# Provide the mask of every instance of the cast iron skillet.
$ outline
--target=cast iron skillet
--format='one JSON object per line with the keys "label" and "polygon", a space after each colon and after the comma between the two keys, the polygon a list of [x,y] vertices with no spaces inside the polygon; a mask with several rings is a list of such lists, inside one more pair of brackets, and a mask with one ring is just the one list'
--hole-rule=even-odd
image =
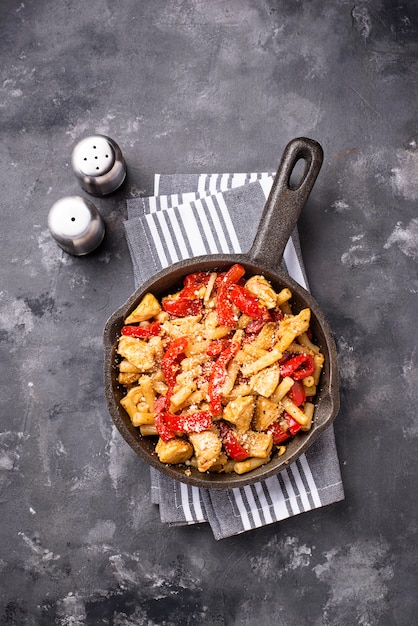
{"label": "cast iron skillet", "polygon": [[[319,306],[311,295],[291,278],[282,265],[282,260],[284,249],[317,177],[322,164],[323,154],[321,146],[312,139],[298,138],[289,143],[285,149],[252,246],[248,253],[234,254],[219,254],[197,257],[181,261],[157,273],[136,290],[128,299],[107,321],[104,331],[105,354],[104,359],[105,394],[110,413],[116,426],[126,441],[140,457],[153,467],[173,478],[192,485],[205,488],[234,488],[254,483],[278,473],[299,457],[333,421],[339,411],[339,399],[336,349],[330,328]],[[311,310],[311,328],[316,342],[326,357],[318,391],[315,401],[316,407],[313,425],[310,431],[298,435],[288,444],[286,453],[282,457],[275,456],[269,463],[243,475],[231,474],[201,473],[192,467],[190,476],[185,473],[185,465],[162,465],[154,451],[155,437],[141,437],[138,429],[132,425],[129,417],[119,403],[125,391],[117,382],[118,370],[117,340],[124,320],[147,292],[151,292],[158,298],[180,289],[183,277],[192,272],[222,270],[236,263],[241,263],[246,269],[246,278],[255,274],[263,274],[277,290],[287,287],[293,292],[292,303],[294,314],[308,306]],[[296,185],[291,182],[291,175],[295,173],[295,165],[300,160],[304,160],[304,171]]]}

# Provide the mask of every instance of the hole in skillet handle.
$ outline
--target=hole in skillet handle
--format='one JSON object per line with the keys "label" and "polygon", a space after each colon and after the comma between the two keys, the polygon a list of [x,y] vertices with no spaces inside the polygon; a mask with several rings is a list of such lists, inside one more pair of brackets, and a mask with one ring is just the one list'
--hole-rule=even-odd
{"label": "hole in skillet handle", "polygon": [[304,178],[306,171],[307,163],[300,157],[296,162],[293,170],[290,175],[289,182],[289,189],[295,190],[299,188]]}
{"label": "hole in skillet handle", "polygon": [[[111,316],[106,324],[104,336],[105,350],[105,390],[108,407],[117,428],[132,449],[150,465],[174,479],[199,487],[210,488],[226,488],[239,487],[258,482],[281,471],[298,458],[316,439],[323,430],[331,424],[338,411],[339,403],[335,345],[330,330],[318,305],[309,292],[300,287],[282,268],[278,270],[272,267],[274,257],[266,256],[263,264],[250,258],[248,254],[216,254],[182,261],[162,270],[148,280]],[[188,274],[195,271],[213,271],[227,268],[235,263],[242,263],[249,275],[263,273],[275,288],[287,286],[292,290],[296,313],[308,305],[312,312],[312,330],[316,341],[325,355],[325,364],[319,394],[315,402],[317,406],[313,429],[295,438],[288,445],[288,450],[283,457],[275,457],[264,466],[242,475],[200,473],[192,467],[190,475],[185,475],[185,466],[170,466],[161,464],[154,450],[155,438],[141,436],[120,404],[120,400],[124,392],[116,379],[118,374],[116,349],[117,339],[124,319],[135,307],[146,292],[151,291],[158,298],[168,293]],[[281,205],[276,200],[283,197],[282,188],[287,193],[290,177],[297,154],[309,141],[308,148],[312,145],[310,140],[298,140],[298,150],[284,154],[270,196],[261,223],[267,221],[282,211]],[[299,214],[320,168],[317,158],[310,158],[308,149],[306,172],[291,208]],[[275,267],[284,250],[278,256],[277,235],[281,228],[276,227],[274,263]],[[263,248],[263,237],[257,236],[251,253]],[[322,150],[316,148],[316,142],[311,142],[315,145],[313,157],[322,156]],[[287,225],[290,234],[293,228],[293,215],[291,225]]]}

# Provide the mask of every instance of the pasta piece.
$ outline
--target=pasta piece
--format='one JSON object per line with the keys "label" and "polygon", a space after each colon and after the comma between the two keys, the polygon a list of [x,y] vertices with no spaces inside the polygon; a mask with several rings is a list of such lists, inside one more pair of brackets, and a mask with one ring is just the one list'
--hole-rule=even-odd
{"label": "pasta piece", "polygon": [[315,370],[313,375],[315,383],[315,385],[318,385],[323,365],[324,361],[324,357],[322,353],[314,356],[315,366]]}
{"label": "pasta piece", "polygon": [[206,304],[209,302],[215,282],[217,277],[217,273],[216,272],[212,272],[209,279],[205,292],[204,297],[203,299]]}
{"label": "pasta piece", "polygon": [[154,413],[150,413],[146,411],[136,411],[132,418],[131,419],[133,425],[137,427],[139,426],[148,425],[154,425]]}
{"label": "pasta piece", "polygon": [[235,357],[235,360],[242,365],[243,364],[247,364],[255,360],[259,359],[263,357],[267,354],[267,350],[260,348],[250,343],[245,345],[238,352]]}
{"label": "pasta piece", "polygon": [[199,366],[207,360],[207,354],[195,353],[193,355],[183,359],[181,364],[181,368],[183,372],[195,370],[196,371],[202,371],[197,369]]}
{"label": "pasta piece", "polygon": [[252,458],[239,462],[235,462],[234,467],[234,471],[238,474],[243,474],[253,470],[269,462],[271,457],[267,457],[265,458]]}
{"label": "pasta piece", "polygon": [[295,354],[311,354],[313,357],[315,353],[308,347],[301,344],[297,342],[299,338],[299,335],[288,347],[287,349],[290,353]]}
{"label": "pasta piece", "polygon": [[155,426],[156,425],[141,425],[139,428],[141,435],[145,437],[152,436],[157,436],[158,434],[157,430]]}
{"label": "pasta piece", "polygon": [[203,337],[210,340],[222,338],[230,334],[231,328],[223,325],[219,327],[217,320],[217,314],[215,310],[207,312],[207,315],[203,325]]}
{"label": "pasta piece", "polygon": [[165,396],[167,392],[168,388],[167,384],[161,380],[160,381],[158,375],[154,374],[152,376],[152,383],[155,393]]}
{"label": "pasta piece", "polygon": [[180,318],[171,318],[162,324],[163,331],[172,338],[179,338],[185,336],[189,337],[191,344],[200,332],[200,328],[198,324],[202,317],[200,316],[188,316]]}
{"label": "pasta piece", "polygon": [[240,369],[240,365],[234,358],[230,363],[227,368],[227,376],[225,381],[222,387],[222,396],[228,396],[234,387],[236,379]]}
{"label": "pasta piece", "polygon": [[175,412],[191,395],[197,388],[197,384],[194,382],[190,382],[182,385],[171,397],[170,400],[170,411]]}
{"label": "pasta piece", "polygon": [[277,296],[277,305],[280,306],[287,302],[291,299],[292,296],[292,292],[287,288],[285,288],[281,290]]}
{"label": "pasta piece", "polygon": [[229,473],[233,472],[235,467],[236,461],[232,460],[233,459],[228,459],[226,463],[224,464],[222,469],[223,473]]}
{"label": "pasta piece", "polygon": [[294,316],[286,317],[280,322],[279,329],[279,334],[280,338],[278,344],[279,349],[283,351],[287,349],[294,339],[309,328],[310,318],[310,309],[306,308],[301,310],[299,314]]}
{"label": "pasta piece", "polygon": [[315,385],[315,381],[313,376],[308,376],[304,378],[303,377],[302,382],[305,388],[309,388],[314,386]]}
{"label": "pasta piece", "polygon": [[288,396],[285,396],[281,401],[284,409],[290,415],[298,422],[301,424],[302,428],[307,426],[309,423],[309,417],[297,406],[292,402]]}
{"label": "pasta piece", "polygon": [[293,313],[290,302],[286,301],[282,302],[284,303],[280,303],[279,307],[281,310],[284,316],[289,316],[293,315]]}
{"label": "pasta piece", "polygon": [[[199,358],[203,361],[207,358],[206,355],[206,351],[210,342],[201,335],[198,335],[193,338],[189,346],[187,351],[190,359],[194,357]],[[200,327],[196,332],[201,332]]]}
{"label": "pasta piece", "polygon": [[311,429],[314,412],[314,404],[307,401],[304,405],[304,412],[308,419],[307,423],[300,428],[304,431],[307,431]]}
{"label": "pasta piece", "polygon": [[251,363],[247,363],[242,366],[242,371],[243,375],[247,377],[252,375],[258,372],[263,369],[272,365],[282,358],[283,353],[280,349],[275,347],[269,352],[257,359]]}
{"label": "pasta piece", "polygon": [[160,362],[163,356],[164,352],[164,348],[162,338],[159,336],[154,336],[154,337],[149,338],[148,343],[153,352],[154,356],[154,360],[156,364]]}
{"label": "pasta piece", "polygon": [[316,385],[313,385],[309,387],[304,387],[305,392],[305,396],[308,398],[311,398],[315,396],[317,392],[317,388]]}
{"label": "pasta piece", "polygon": [[242,314],[237,321],[237,324],[236,324],[239,329],[245,329],[253,320],[254,319],[249,316],[244,314]]}
{"label": "pasta piece", "polygon": [[242,383],[238,385],[235,385],[227,397],[228,399],[232,399],[237,398],[241,396],[247,396],[251,394],[252,390],[251,385],[248,383]]}
{"label": "pasta piece", "polygon": [[271,396],[271,400],[275,402],[279,402],[289,391],[294,384],[294,380],[290,377],[286,377],[282,379],[282,380],[276,388]]}
{"label": "pasta piece", "polygon": [[139,387],[132,387],[128,392],[121,400],[121,404],[128,414],[132,421],[135,415],[138,410],[137,406],[141,401],[142,397],[142,393]]}
{"label": "pasta piece", "polygon": [[212,328],[204,329],[203,333],[205,338],[210,340],[219,339],[223,338],[229,335],[231,331],[231,328],[226,326],[219,326],[215,328]]}
{"label": "pasta piece", "polygon": [[138,381],[138,386],[141,392],[143,400],[146,404],[149,412],[154,412],[155,394],[153,387],[153,383],[150,376],[142,376]]}
{"label": "pasta piece", "polygon": [[[212,472],[218,473],[225,472],[225,468],[228,463],[228,458],[226,454],[225,453],[221,453],[218,458],[217,462],[209,468],[209,471]],[[196,466],[197,468],[197,464],[196,462]],[[232,466],[232,470],[233,472],[233,468]]]}
{"label": "pasta piece", "polygon": [[168,320],[169,318],[169,314],[165,311],[161,310],[156,316],[155,314],[155,320],[160,322],[162,324]]}
{"label": "pasta piece", "polygon": [[185,400],[176,406],[176,411],[178,411],[191,406],[197,407],[200,404],[206,399],[207,391],[207,384],[205,384],[203,389],[201,388],[193,392],[184,399]]}
{"label": "pasta piece", "polygon": [[304,333],[300,334],[298,338],[298,341],[303,347],[308,348],[311,352],[316,354],[320,354],[320,348],[316,345],[309,339],[308,335],[305,331]]}

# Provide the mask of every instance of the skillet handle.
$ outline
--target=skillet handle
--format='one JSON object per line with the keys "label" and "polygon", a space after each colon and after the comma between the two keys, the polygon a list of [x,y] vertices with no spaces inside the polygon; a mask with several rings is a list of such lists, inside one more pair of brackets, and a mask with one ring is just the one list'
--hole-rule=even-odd
{"label": "skillet handle", "polygon": [[[284,151],[268,198],[262,214],[258,230],[248,255],[257,265],[275,268],[281,263],[285,247],[311,191],[318,175],[323,161],[323,150],[319,143],[314,140],[301,137],[290,141]],[[302,158],[305,162],[304,172],[296,186],[291,185],[290,178],[296,164]]]}

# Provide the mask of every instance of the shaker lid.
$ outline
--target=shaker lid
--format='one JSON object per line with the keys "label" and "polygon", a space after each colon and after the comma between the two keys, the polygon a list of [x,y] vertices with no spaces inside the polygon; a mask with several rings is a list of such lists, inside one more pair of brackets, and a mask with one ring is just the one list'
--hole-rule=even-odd
{"label": "shaker lid", "polygon": [[73,169],[79,171],[83,176],[96,177],[101,176],[110,171],[114,164],[115,160],[115,153],[112,146],[105,136],[91,136],[84,139],[79,142],[74,149],[72,156],[72,161]]}
{"label": "shaker lid", "polygon": [[105,232],[105,227],[103,219],[94,204],[89,200],[79,196],[63,197],[56,202],[51,208],[48,215],[48,227],[52,235],[58,244],[64,251],[77,256],[85,255],[96,249],[103,239]]}

